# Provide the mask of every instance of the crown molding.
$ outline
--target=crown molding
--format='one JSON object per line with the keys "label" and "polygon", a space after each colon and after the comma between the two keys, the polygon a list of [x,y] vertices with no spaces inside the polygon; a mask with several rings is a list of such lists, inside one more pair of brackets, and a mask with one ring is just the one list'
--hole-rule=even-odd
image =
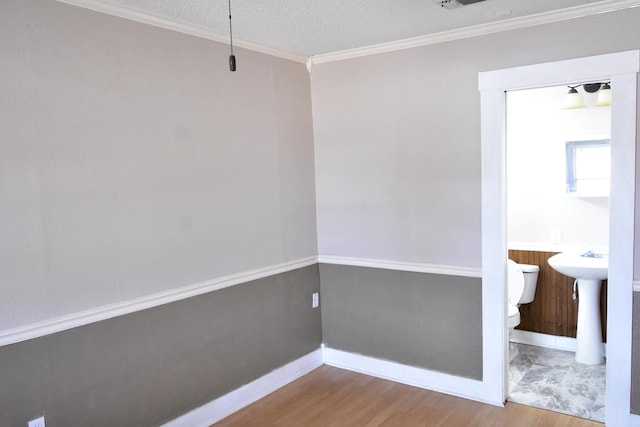
{"label": "crown molding", "polygon": [[346,50],[330,53],[315,55],[310,58],[308,68],[315,64],[325,63],[407,49],[490,34],[540,25],[626,9],[640,6],[640,0],[605,0],[599,2],[521,17],[454,30],[431,34],[402,40]]}
{"label": "crown molding", "polygon": [[[56,1],[99,12],[162,28],[222,43],[229,44],[229,36],[195,25],[168,18],[146,11],[111,3],[106,2],[102,0],[56,0]],[[234,38],[234,47],[237,47],[301,63],[306,64],[309,59],[309,55],[302,55],[247,41]]]}
{"label": "crown molding", "polygon": [[[567,20],[598,14],[611,12],[640,6],[640,0],[605,0],[597,2],[523,17],[509,19],[465,28],[363,47],[309,56],[295,53],[239,39],[234,39],[234,45],[241,48],[305,64],[310,73],[314,64],[331,62],[401,50],[496,33]],[[216,32],[194,25],[171,19],[144,11],[99,0],[55,0],[60,2],[166,29],[222,43],[229,43],[228,35]]]}

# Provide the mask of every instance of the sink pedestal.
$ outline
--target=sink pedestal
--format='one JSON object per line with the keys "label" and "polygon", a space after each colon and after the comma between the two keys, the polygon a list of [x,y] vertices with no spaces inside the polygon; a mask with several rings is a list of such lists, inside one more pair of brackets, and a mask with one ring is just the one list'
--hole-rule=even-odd
{"label": "sink pedestal", "polygon": [[564,275],[577,278],[578,296],[577,346],[575,359],[579,363],[590,365],[595,365],[603,363],[603,349],[600,310],[600,299],[601,281],[608,278],[608,256],[589,251],[581,255],[570,253],[561,253],[551,256],[548,260],[548,264],[555,270]]}
{"label": "sink pedestal", "polygon": [[577,333],[577,346],[575,360],[579,363],[590,365],[598,365],[604,362],[601,324],[600,313],[600,300],[601,280],[578,279],[578,310]]}

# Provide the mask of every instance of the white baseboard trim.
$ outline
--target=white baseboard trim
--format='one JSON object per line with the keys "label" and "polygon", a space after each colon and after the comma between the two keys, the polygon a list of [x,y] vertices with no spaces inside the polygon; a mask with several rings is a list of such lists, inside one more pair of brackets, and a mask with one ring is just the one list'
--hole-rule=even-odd
{"label": "white baseboard trim", "polygon": [[[534,332],[515,329],[510,336],[510,341],[512,342],[559,350],[575,352],[577,348],[576,339],[571,337],[556,336]],[[603,343],[604,353],[606,356],[606,343]]]}
{"label": "white baseboard trim", "polygon": [[162,427],[207,427],[223,419],[237,411],[266,396],[302,376],[323,365],[323,352],[320,348],[235,390],[181,416],[163,425]]}
{"label": "white baseboard trim", "polygon": [[640,415],[631,414],[630,416],[631,424],[632,427],[640,427]]}
{"label": "white baseboard trim", "polygon": [[633,283],[633,288],[634,292],[640,292],[640,281],[636,280]]}
{"label": "white baseboard trim", "polygon": [[575,338],[550,335],[528,331],[519,330],[515,329],[512,333],[510,337],[511,342],[536,346],[559,350],[575,352],[577,347],[576,340]]}
{"label": "white baseboard trim", "polygon": [[327,264],[342,265],[376,268],[392,270],[458,276],[480,278],[482,277],[482,272],[480,268],[476,268],[461,266],[409,262],[364,258],[350,257],[327,255],[318,255],[318,262]]}
{"label": "white baseboard trim", "polygon": [[130,300],[91,309],[15,328],[0,330],[0,347],[11,344],[55,333],[96,322],[150,308],[218,290],[228,287],[260,279],[312,265],[317,263],[317,256],[310,257],[226,276]]}
{"label": "white baseboard trim", "polygon": [[498,402],[487,400],[482,381],[474,380],[420,368],[349,352],[328,348],[323,345],[323,359],[325,364],[375,377],[455,396],[498,406],[503,406],[503,402]]}

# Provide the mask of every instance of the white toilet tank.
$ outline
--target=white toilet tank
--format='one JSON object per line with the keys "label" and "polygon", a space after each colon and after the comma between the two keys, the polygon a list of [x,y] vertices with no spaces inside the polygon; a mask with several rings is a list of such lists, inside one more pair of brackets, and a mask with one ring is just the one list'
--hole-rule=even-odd
{"label": "white toilet tank", "polygon": [[523,293],[519,303],[524,304],[531,303],[535,297],[535,293],[537,285],[537,280],[539,272],[539,266],[535,265],[523,264],[518,264],[522,271],[524,276],[524,280],[525,284]]}

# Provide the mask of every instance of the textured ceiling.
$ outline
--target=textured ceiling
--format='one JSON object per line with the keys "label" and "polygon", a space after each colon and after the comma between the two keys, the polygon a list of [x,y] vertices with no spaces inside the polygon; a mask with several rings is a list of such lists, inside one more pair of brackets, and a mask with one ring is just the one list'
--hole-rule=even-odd
{"label": "textured ceiling", "polygon": [[[474,26],[513,18],[517,18],[592,3],[607,3],[607,1],[589,0],[489,0],[450,10],[443,8],[433,0],[231,0],[234,38],[296,54],[309,56],[358,48]],[[228,34],[228,0],[97,0],[137,11],[144,11],[155,16],[195,26],[222,34]]]}

